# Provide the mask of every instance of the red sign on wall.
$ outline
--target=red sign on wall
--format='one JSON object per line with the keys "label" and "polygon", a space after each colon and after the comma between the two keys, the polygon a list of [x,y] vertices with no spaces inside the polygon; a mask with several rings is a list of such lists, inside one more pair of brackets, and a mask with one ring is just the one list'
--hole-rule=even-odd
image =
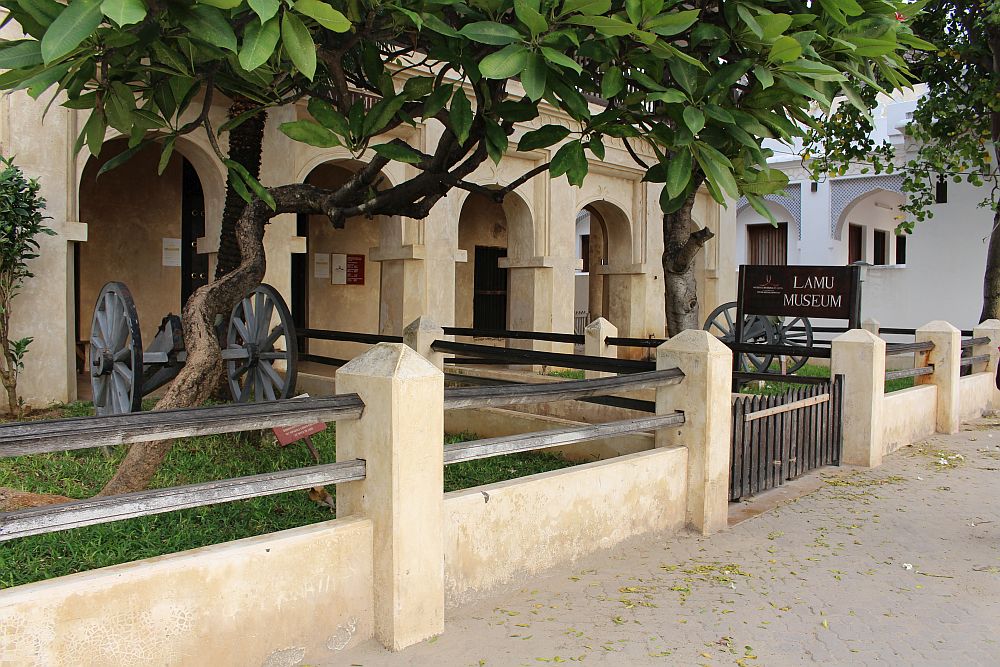
{"label": "red sign on wall", "polygon": [[359,254],[348,254],[346,257],[346,283],[349,285],[364,285],[365,279],[365,255]]}

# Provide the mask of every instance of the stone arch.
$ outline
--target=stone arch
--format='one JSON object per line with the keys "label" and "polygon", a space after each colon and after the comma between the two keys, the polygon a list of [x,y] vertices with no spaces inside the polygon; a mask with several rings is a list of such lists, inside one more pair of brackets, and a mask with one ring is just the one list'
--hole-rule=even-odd
{"label": "stone arch", "polygon": [[[398,234],[402,223],[398,217],[376,216],[373,220],[360,216],[347,219],[342,229],[334,228],[329,219],[322,215],[298,215],[296,221],[297,235],[306,239],[306,252],[292,255],[291,306],[296,325],[303,328],[371,333],[398,333],[402,330],[386,332],[382,266],[372,256],[372,251],[378,248],[383,238]],[[310,160],[299,174],[300,181],[336,189],[367,163],[347,155],[340,156],[327,153]],[[311,339],[300,348],[302,352],[339,359],[350,359],[366,351],[367,345],[346,342]],[[381,190],[392,186],[392,180],[385,173],[376,187]]]}
{"label": "stone arch", "polygon": [[[837,246],[838,258],[843,264],[852,260],[852,252],[859,253],[860,260],[872,264],[896,264],[896,244],[894,240],[895,230],[904,217],[899,208],[905,201],[905,195],[900,191],[877,187],[865,191],[847,203],[838,215],[834,238],[840,242]],[[884,247],[882,257],[876,256],[880,245]],[[853,231],[845,234],[845,229],[856,227]]]}
{"label": "stone arch", "polygon": [[[209,258],[202,241],[211,235],[205,229],[210,198],[220,187],[224,193],[224,181],[193,142],[179,142],[162,175],[156,173],[161,154],[158,146],[152,145],[133,156],[127,163],[96,178],[100,167],[127,147],[123,137],[107,140],[100,156],[86,154],[79,157],[79,176],[76,205],[80,220],[88,225],[88,240],[74,245],[74,320],[78,342],[88,339],[93,305],[102,286],[112,280],[124,282],[130,289],[136,303],[144,344],[151,342],[163,317],[169,313],[180,313],[186,295],[209,280]],[[222,202],[220,198],[217,211],[221,215]]]}
{"label": "stone arch", "polygon": [[843,228],[848,217],[867,196],[880,192],[892,193],[901,198],[905,196],[902,190],[903,176],[887,174],[867,177],[834,179],[830,185],[831,208],[830,221],[832,238],[836,240],[842,240]]}
{"label": "stone arch", "polygon": [[[738,231],[736,238],[736,256],[737,264],[750,264],[749,250],[751,227],[761,225],[771,225],[770,221],[746,204],[738,209],[736,218]],[[783,224],[785,228],[786,256],[786,262],[791,265],[798,264],[799,254],[797,241],[801,236],[794,230],[797,225],[795,212],[790,210],[779,201],[768,199],[764,202],[780,226]]]}

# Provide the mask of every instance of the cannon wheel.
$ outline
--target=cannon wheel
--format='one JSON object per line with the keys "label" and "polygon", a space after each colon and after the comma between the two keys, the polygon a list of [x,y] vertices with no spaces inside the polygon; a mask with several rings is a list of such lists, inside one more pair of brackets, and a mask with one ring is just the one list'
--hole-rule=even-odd
{"label": "cannon wheel", "polygon": [[[731,343],[735,341],[736,331],[735,322],[737,310],[737,302],[729,302],[721,305],[711,312],[706,320],[703,328],[719,338],[725,343]],[[743,342],[763,344],[771,344],[775,338],[775,328],[767,318],[755,315],[744,317]],[[739,368],[746,371],[751,365],[754,372],[766,372],[773,361],[773,355],[761,355],[750,353],[741,353],[739,357]]]}
{"label": "cannon wheel", "polygon": [[97,415],[123,414],[140,411],[142,398],[143,356],[141,336],[137,312],[133,299],[125,284],[118,282],[109,282],[102,289],[95,305],[90,336],[90,371],[94,406]]}
{"label": "cannon wheel", "polygon": [[[263,283],[245,296],[235,307],[229,322],[227,337],[227,349],[223,351],[230,388],[236,402],[261,402],[290,397],[294,392],[297,372],[295,331],[291,315],[283,299],[275,289]],[[276,361],[284,361],[285,369],[284,378],[274,367]]]}
{"label": "cannon wheel", "polygon": [[[805,317],[793,317],[780,320],[776,327],[777,344],[803,347],[808,348],[813,345],[813,331],[809,319]],[[787,374],[795,373],[805,365],[809,358],[808,353],[801,356],[788,355]]]}

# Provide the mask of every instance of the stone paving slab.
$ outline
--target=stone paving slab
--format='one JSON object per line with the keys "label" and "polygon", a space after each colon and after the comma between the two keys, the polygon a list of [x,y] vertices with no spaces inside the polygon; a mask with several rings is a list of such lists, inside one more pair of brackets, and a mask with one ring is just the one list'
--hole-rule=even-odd
{"label": "stone paving slab", "polygon": [[709,538],[687,533],[659,542],[643,541],[587,558],[516,589],[497,592],[496,597],[449,611],[445,635],[391,655],[372,641],[344,656],[338,665],[389,666],[538,666],[559,663],[595,665],[869,665],[1000,665],[1000,420],[979,420],[954,436],[937,436],[891,455],[878,470],[831,473],[809,493]]}

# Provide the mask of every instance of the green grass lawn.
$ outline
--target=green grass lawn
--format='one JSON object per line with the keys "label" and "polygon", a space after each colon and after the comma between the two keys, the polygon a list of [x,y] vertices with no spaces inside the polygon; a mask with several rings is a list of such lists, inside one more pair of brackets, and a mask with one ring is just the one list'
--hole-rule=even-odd
{"label": "green grass lawn", "polygon": [[[126,520],[4,542],[0,542],[0,589],[68,574],[301,526],[334,518],[332,511],[309,500],[305,490]],[[210,481],[314,465],[311,457],[303,443],[281,448],[269,437],[262,442],[253,438],[220,435],[178,440],[151,485],[158,488]],[[111,476],[126,452],[124,447],[113,447],[106,453],[96,449],[0,459],[0,485],[36,492],[61,494],[79,498],[93,496]],[[467,488],[566,467],[573,464],[548,453],[524,453],[460,463],[444,467],[445,491]],[[324,464],[335,461],[335,428],[312,437]],[[79,403],[66,406],[53,416],[80,416],[92,413],[90,405]],[[476,438],[473,434],[446,436],[446,444]]]}
{"label": "green grass lawn", "polygon": [[552,370],[547,372],[546,375],[575,380],[580,380],[585,379],[585,370],[563,369],[558,370]]}
{"label": "green grass lawn", "polygon": [[[761,387],[755,384],[747,385],[741,389],[741,393],[772,395],[782,394],[792,389],[803,387],[808,385],[782,382],[768,381]],[[806,364],[794,374],[802,376],[826,378],[830,378],[830,368],[825,366]],[[885,381],[885,392],[889,393],[914,386],[912,378],[902,378]],[[771,368],[769,372],[780,372],[776,365]]]}

